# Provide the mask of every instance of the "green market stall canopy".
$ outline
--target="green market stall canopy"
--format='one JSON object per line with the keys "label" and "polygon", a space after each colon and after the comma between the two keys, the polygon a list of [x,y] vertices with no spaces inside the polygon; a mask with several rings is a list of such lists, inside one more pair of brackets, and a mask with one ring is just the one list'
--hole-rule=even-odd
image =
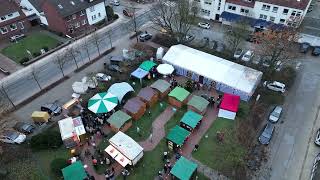
{"label": "green market stall canopy", "polygon": [[176,177],[181,180],[187,180],[191,179],[191,178],[193,174],[196,170],[198,165],[195,163],[189,160],[182,156],[181,156],[177,162],[175,164],[171,170],[170,173]]}
{"label": "green market stall canopy", "polygon": [[64,178],[64,180],[82,180],[86,178],[87,176],[85,170],[81,161],[76,161],[76,162],[62,169],[62,173]]}
{"label": "green market stall canopy", "polygon": [[166,138],[170,141],[176,144],[181,146],[189,135],[190,135],[190,132],[181,127],[177,125],[175,127],[171,129]]}
{"label": "green market stall canopy", "polygon": [[131,119],[131,116],[130,116],[124,112],[120,110],[116,112],[109,117],[111,118],[108,118],[107,122],[111,125],[119,129],[128,121]]}
{"label": "green market stall canopy", "polygon": [[189,111],[185,113],[180,122],[185,124],[191,128],[194,129],[201,120],[203,117],[203,116],[190,110]]}

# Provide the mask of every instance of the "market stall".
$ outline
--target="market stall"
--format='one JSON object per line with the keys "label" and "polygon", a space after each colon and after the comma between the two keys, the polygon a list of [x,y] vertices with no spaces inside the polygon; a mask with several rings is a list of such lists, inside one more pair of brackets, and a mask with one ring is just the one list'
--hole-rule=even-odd
{"label": "market stall", "polygon": [[203,118],[203,116],[197,113],[190,110],[185,113],[180,121],[180,126],[191,132],[199,125],[200,125],[201,122]]}
{"label": "market stall", "polygon": [[144,87],[146,88],[142,88],[139,92],[137,96],[138,97],[144,102],[146,103],[148,107],[152,107],[158,100],[158,94],[155,90],[150,87]]}
{"label": "market stall", "polygon": [[106,152],[119,163],[122,167],[126,167],[128,164],[132,166],[136,164],[143,156],[143,148],[135,141],[130,137],[123,133],[123,132],[120,131],[114,135],[109,141],[110,145],[105,149],[105,153]]}
{"label": "market stall", "polygon": [[34,111],[31,116],[31,117],[34,122],[35,123],[39,124],[46,123],[49,121],[50,117],[49,113],[48,112],[40,111]]}
{"label": "market stall", "polygon": [[239,96],[225,93],[222,98],[221,103],[219,109],[218,117],[221,117],[229,119],[234,120],[236,116],[236,114],[238,110],[240,102],[240,98]]}
{"label": "market stall", "polygon": [[152,68],[156,66],[157,64],[152,61],[148,60],[145,61],[138,67],[144,70],[149,72]]}
{"label": "market stall", "polygon": [[248,101],[255,91],[256,88],[260,82],[262,76],[262,72],[253,69],[218,57],[183,45],[173,45],[168,51],[163,58],[163,62],[173,65],[176,72],[179,75],[190,77],[195,81],[209,86],[213,85],[218,90],[227,93],[234,94],[240,96],[242,100]]}
{"label": "market stall", "polygon": [[80,137],[80,136],[85,134],[86,133],[81,117],[79,117],[73,118],[69,117],[58,121],[59,128],[62,140],[64,144],[67,148],[71,148],[79,144],[81,140]]}
{"label": "market stall", "polygon": [[195,175],[196,174],[198,165],[195,163],[189,160],[182,156],[181,156],[178,161],[177,160],[175,164],[172,168],[170,172],[171,175],[178,179],[183,180],[188,180],[193,179],[193,178]]}
{"label": "market stall", "polygon": [[185,89],[180,87],[177,87],[175,88],[170,92],[168,96],[169,96],[168,100],[171,105],[176,107],[181,108],[183,104],[186,104],[187,100],[188,96],[189,98],[190,93],[186,90]]}
{"label": "market stall", "polygon": [[167,144],[169,149],[175,151],[182,147],[184,143],[190,134],[191,133],[187,130],[177,125],[175,127],[170,130],[166,138],[167,140]]}
{"label": "market stall", "polygon": [[80,94],[85,94],[87,91],[89,87],[88,86],[88,85],[82,82],[75,82],[72,84],[72,88],[75,93]]}
{"label": "market stall", "polygon": [[159,73],[165,76],[168,75],[172,74],[174,70],[174,67],[172,65],[168,64],[162,64],[158,65],[157,69],[158,73]]}
{"label": "market stall", "polygon": [[150,87],[158,91],[159,93],[160,99],[162,99],[166,96],[167,96],[170,91],[170,83],[165,80],[160,79],[156,81],[150,86]]}
{"label": "market stall", "polygon": [[109,112],[115,108],[118,104],[118,98],[114,95],[112,93],[102,92],[104,93],[99,93],[90,98],[88,102],[88,109],[94,113],[105,113]]}
{"label": "market stall", "polygon": [[116,132],[120,131],[124,132],[132,126],[131,116],[130,116],[124,112],[120,110],[111,115],[107,120],[110,126],[112,131]]}
{"label": "market stall", "polygon": [[139,68],[136,69],[136,70],[131,73],[130,77],[134,77],[140,80],[141,85],[142,83],[142,79],[148,75],[149,73],[149,72],[143,69]]}
{"label": "market stall", "polygon": [[204,115],[206,111],[209,104],[209,101],[208,101],[202,97],[195,95],[193,95],[191,99],[188,101],[187,106],[188,104],[188,109],[198,113]]}
{"label": "market stall", "polygon": [[139,97],[135,97],[130,99],[129,99],[123,107],[123,111],[130,115],[134,120],[138,120],[144,114],[146,110],[146,105]]}
{"label": "market stall", "polygon": [[83,180],[87,178],[87,175],[85,171],[84,167],[81,161],[77,161],[66,167],[61,170],[63,175],[63,179],[66,180]]}
{"label": "market stall", "polygon": [[123,99],[126,94],[130,92],[134,92],[134,90],[132,86],[126,82],[122,82],[120,83],[116,83],[110,86],[108,90],[108,92],[114,95],[118,98],[119,102],[122,102]]}

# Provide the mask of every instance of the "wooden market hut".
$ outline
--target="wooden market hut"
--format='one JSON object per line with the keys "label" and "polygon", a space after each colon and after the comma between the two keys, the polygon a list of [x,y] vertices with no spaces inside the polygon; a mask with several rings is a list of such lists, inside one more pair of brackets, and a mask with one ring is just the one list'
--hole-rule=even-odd
{"label": "wooden market hut", "polygon": [[145,113],[146,109],[146,105],[139,97],[135,97],[130,99],[129,99],[125,105],[124,104],[123,111],[125,112],[129,115],[135,120],[138,120]]}
{"label": "wooden market hut", "polygon": [[109,124],[112,131],[116,132],[120,131],[124,132],[128,130],[132,125],[131,116],[130,116],[126,113],[120,110],[114,113],[109,117],[107,121]]}
{"label": "wooden market hut", "polygon": [[170,91],[170,83],[165,80],[160,79],[156,81],[155,81],[150,87],[156,90],[157,90],[157,91],[159,94],[159,98],[162,99],[168,95]]}
{"label": "wooden market hut", "polygon": [[142,88],[138,94],[137,97],[139,97],[142,101],[146,103],[148,107],[152,107],[158,100],[158,94],[155,90],[150,87],[144,87],[146,88]]}
{"label": "wooden market hut", "polygon": [[203,118],[203,116],[197,113],[190,110],[185,113],[180,121],[180,126],[187,130],[191,132],[197,127],[200,125]]}
{"label": "wooden market hut", "polygon": [[184,103],[185,105],[190,94],[188,91],[181,87],[175,87],[169,94],[169,99],[168,97],[169,102],[171,105],[176,107],[181,108]]}
{"label": "wooden market hut", "polygon": [[195,95],[193,95],[191,99],[188,101],[187,106],[188,104],[188,109],[198,113],[202,115],[204,115],[209,104],[209,101],[208,101],[202,97]]}
{"label": "wooden market hut", "polygon": [[175,164],[173,167],[170,172],[170,174],[178,179],[183,180],[188,180],[193,179],[196,174],[198,165],[195,163],[189,160],[182,156],[181,156],[178,161],[177,160]]}
{"label": "wooden market hut", "polygon": [[190,132],[183,128],[177,125],[175,127],[170,130],[166,138],[167,140],[167,144],[169,149],[175,151],[176,151],[181,148],[186,140],[190,134]]}

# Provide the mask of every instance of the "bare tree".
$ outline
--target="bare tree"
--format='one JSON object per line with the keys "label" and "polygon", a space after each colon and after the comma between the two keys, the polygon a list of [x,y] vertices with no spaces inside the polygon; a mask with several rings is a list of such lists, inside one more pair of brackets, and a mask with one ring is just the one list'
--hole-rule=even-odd
{"label": "bare tree", "polygon": [[245,19],[243,19],[231,25],[231,28],[227,29],[225,33],[225,39],[228,45],[229,49],[233,54],[239,46],[243,43],[248,36],[250,32],[249,30],[250,26],[248,21]]}
{"label": "bare tree", "polygon": [[83,39],[83,43],[82,46],[86,51],[87,56],[90,62],[91,60],[89,50],[89,48],[88,37],[84,37]]}
{"label": "bare tree", "polygon": [[69,59],[65,58],[66,57],[62,54],[57,54],[55,60],[54,58],[54,62],[60,70],[64,78],[64,75],[65,77],[64,70],[65,64],[69,61],[67,60]]}
{"label": "bare tree", "polygon": [[39,69],[34,65],[31,66],[31,70],[30,74],[31,72],[31,77],[37,84],[40,90],[42,90],[42,86],[41,86],[39,81],[40,79],[39,73],[40,73]]}
{"label": "bare tree", "polygon": [[81,56],[81,52],[70,46],[71,47],[69,47],[64,51],[66,51],[65,56],[65,58],[71,58],[74,62],[78,70],[78,67],[79,69],[78,63],[76,59],[77,55],[78,55],[80,54]]}
{"label": "bare tree", "polygon": [[260,43],[256,46],[255,50],[257,54],[264,58],[265,64],[266,62],[269,66],[269,70],[273,71],[278,63],[279,62],[285,63],[289,61],[298,56],[296,49],[296,42],[298,41],[299,37],[299,33],[297,29],[291,28],[283,28],[285,29],[277,30],[268,30],[261,32],[255,33],[255,37],[258,43]]}
{"label": "bare tree", "polygon": [[94,32],[92,36],[93,41],[98,51],[99,57],[101,55],[100,48],[101,47],[99,47],[102,41],[101,36],[99,36],[97,32]]}
{"label": "bare tree", "polygon": [[17,108],[16,107],[12,100],[8,94],[8,93],[5,86],[4,82],[0,84],[0,107],[1,107],[0,111],[4,112],[8,110],[9,109],[11,108],[9,106],[8,108],[8,103],[6,102],[9,102],[13,108]]}
{"label": "bare tree", "polygon": [[[135,32],[135,36],[136,35],[138,31],[136,17],[136,9],[137,9],[134,3],[132,2],[131,1],[130,6],[129,8],[131,17],[130,23],[131,29]],[[138,43],[138,36],[136,36],[136,40]]]}
{"label": "bare tree", "polygon": [[161,1],[153,6],[151,15],[150,19],[155,26],[166,31],[171,37],[175,38],[178,42],[182,42],[182,43],[186,41],[186,36],[191,29],[192,25],[196,23],[197,16],[199,8],[195,1],[178,0],[176,1],[167,1],[165,2]]}

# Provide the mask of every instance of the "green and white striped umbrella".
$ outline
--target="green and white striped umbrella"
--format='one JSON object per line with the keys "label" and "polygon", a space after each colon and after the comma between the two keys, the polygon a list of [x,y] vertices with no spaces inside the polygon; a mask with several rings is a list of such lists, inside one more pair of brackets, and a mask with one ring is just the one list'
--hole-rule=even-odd
{"label": "green and white striped umbrella", "polygon": [[95,95],[91,98],[89,99],[88,104],[88,109],[93,112],[96,113],[105,113],[110,111],[116,107],[118,103],[118,98],[114,95],[110,93],[104,92],[103,93],[99,93]]}

